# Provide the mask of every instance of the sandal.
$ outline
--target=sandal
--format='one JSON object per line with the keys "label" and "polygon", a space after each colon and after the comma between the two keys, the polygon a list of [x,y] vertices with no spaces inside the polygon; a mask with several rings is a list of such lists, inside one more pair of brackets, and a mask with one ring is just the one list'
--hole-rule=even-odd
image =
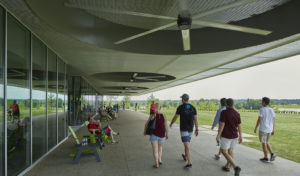
{"label": "sandal", "polygon": [[159,166],[153,165],[153,168],[159,168]]}
{"label": "sandal", "polygon": [[160,162],[159,161],[159,165],[162,165],[164,163]]}

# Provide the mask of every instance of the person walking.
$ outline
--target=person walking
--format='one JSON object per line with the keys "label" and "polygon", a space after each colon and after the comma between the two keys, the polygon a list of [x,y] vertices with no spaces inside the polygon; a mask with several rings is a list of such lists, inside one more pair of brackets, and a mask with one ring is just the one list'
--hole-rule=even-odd
{"label": "person walking", "polygon": [[221,168],[225,171],[229,172],[230,170],[230,166],[233,166],[235,176],[239,176],[241,169],[235,162],[233,158],[234,149],[237,143],[237,142],[242,143],[242,132],[240,114],[236,111],[235,111],[233,107],[234,101],[230,98],[226,100],[226,110],[221,111],[221,118],[220,116],[221,125],[217,135],[216,140],[219,144],[219,141],[221,145],[220,147],[223,154],[227,161],[226,165]]}
{"label": "person walking", "polygon": [[155,114],[155,105],[153,100],[150,106],[150,115],[153,114]]}
{"label": "person walking", "polygon": [[152,167],[156,168],[160,168],[158,167],[163,164],[162,159],[162,147],[165,140],[166,139],[168,139],[168,131],[167,118],[161,113],[160,112],[160,107],[159,103],[156,103],[155,106],[155,113],[150,115],[145,125],[144,130],[144,135],[146,135],[146,128],[150,120],[156,119],[155,129],[150,137],[150,141],[152,145],[154,161],[155,161],[155,165]]}
{"label": "person walking", "polygon": [[[270,137],[274,135],[275,117],[276,115],[273,109],[269,107],[270,99],[267,97],[263,97],[262,100],[262,106],[263,106],[259,111],[259,115],[256,126],[254,130],[254,133],[256,133],[258,126],[260,126],[259,131],[259,139],[262,145],[262,147],[264,154],[264,158],[261,158],[260,161],[265,162],[275,161],[276,156],[273,152],[269,142]],[[268,158],[268,150],[270,153],[270,161]]]}
{"label": "person walking", "polygon": [[[211,130],[212,130],[216,127],[217,123],[219,128],[218,130],[219,132],[221,122],[220,121],[221,112],[224,110],[226,110],[226,98],[221,98],[220,100],[220,104],[221,106],[218,110],[215,117],[212,125]],[[219,149],[218,154],[215,154],[215,159],[218,160],[221,158],[221,149]],[[218,145],[219,147],[219,142]]]}
{"label": "person walking", "polygon": [[189,103],[189,96],[188,94],[184,94],[181,96],[182,100],[182,105],[180,105],[177,109],[176,113],[173,118],[170,124],[170,128],[172,127],[173,123],[175,123],[179,115],[180,117],[180,127],[181,139],[184,145],[185,153],[186,154],[182,154],[183,159],[187,161],[187,165],[183,166],[186,168],[192,168],[191,156],[190,151],[190,143],[193,132],[194,124],[195,126],[195,135],[198,136],[198,127],[197,112],[195,108],[195,107],[190,104]]}

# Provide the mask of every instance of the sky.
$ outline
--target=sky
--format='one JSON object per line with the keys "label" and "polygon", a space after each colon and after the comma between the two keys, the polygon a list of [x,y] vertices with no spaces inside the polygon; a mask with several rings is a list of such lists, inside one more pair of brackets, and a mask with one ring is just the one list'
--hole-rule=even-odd
{"label": "sky", "polygon": [[[153,92],[153,95],[161,100],[179,100],[181,95],[185,93],[189,94],[191,100],[197,100],[202,98],[207,99],[216,98],[214,99],[219,99],[223,97],[227,98],[242,99],[250,98],[259,99],[265,96],[269,97],[272,99],[300,99],[300,55],[295,56],[272,62],[233,72],[209,78],[178,86],[155,92]],[[133,100],[145,100],[149,97],[151,93],[143,95],[130,97]],[[122,97],[118,98],[122,100]]]}

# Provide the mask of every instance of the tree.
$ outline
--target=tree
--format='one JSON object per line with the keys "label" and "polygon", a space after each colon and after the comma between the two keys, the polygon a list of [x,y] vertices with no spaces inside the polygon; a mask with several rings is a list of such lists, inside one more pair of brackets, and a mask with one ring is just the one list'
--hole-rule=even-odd
{"label": "tree", "polygon": [[130,108],[131,98],[128,96],[123,96],[125,97],[121,100],[121,104],[125,104],[125,108]]}
{"label": "tree", "polygon": [[147,99],[147,103],[148,105],[152,104],[152,101],[157,102],[160,100],[156,98],[155,97],[153,94],[153,92]]}

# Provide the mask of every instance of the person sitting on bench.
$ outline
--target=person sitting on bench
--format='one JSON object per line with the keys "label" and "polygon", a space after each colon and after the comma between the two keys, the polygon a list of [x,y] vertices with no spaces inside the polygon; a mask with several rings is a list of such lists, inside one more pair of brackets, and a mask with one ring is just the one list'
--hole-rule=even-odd
{"label": "person sitting on bench", "polygon": [[[99,135],[101,134],[100,130],[101,126],[101,124],[99,120],[95,121],[94,117],[90,117],[89,120],[88,129],[90,132],[90,133],[94,134]],[[112,143],[116,143],[115,142],[113,135],[114,133],[112,129],[107,125],[107,126],[102,129],[106,132],[104,133],[111,138]]]}

